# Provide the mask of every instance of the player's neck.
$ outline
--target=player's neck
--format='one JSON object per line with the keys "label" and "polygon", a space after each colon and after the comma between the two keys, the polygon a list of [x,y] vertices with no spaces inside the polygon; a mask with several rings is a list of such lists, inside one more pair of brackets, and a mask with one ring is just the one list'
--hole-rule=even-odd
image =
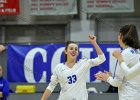
{"label": "player's neck", "polygon": [[128,47],[125,43],[121,42],[120,45],[123,49],[126,49]]}
{"label": "player's neck", "polygon": [[125,49],[129,47],[127,45],[122,45],[124,46],[121,48]]}
{"label": "player's neck", "polygon": [[67,60],[66,65],[67,67],[71,68],[75,65],[76,61],[77,60]]}

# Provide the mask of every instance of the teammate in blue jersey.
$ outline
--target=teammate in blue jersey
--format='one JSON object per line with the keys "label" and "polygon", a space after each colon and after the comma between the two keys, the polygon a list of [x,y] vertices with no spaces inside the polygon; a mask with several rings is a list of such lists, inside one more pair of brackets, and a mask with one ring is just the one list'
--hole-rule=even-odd
{"label": "teammate in blue jersey", "polygon": [[102,51],[96,42],[96,37],[94,36],[89,36],[89,40],[94,47],[98,55],[98,57],[93,59],[82,59],[78,61],[76,61],[77,57],[79,53],[79,49],[77,43],[76,43],[72,41],[68,41],[65,48],[66,61],[65,63],[61,63],[57,65],[56,66],[52,76],[51,77],[51,81],[45,91],[41,99],[42,100],[47,100],[49,96],[50,96],[58,82],[60,84],[61,88],[60,94],[58,100],[88,100],[88,95],[86,87],[86,74],[91,67],[96,66],[104,62],[106,59],[103,52]]}
{"label": "teammate in blue jersey", "polygon": [[[3,70],[1,65],[0,67],[0,100],[7,100],[8,94],[9,96],[9,84],[7,80],[3,78]],[[1,45],[0,46],[0,52],[4,51],[5,50],[5,46]]]}
{"label": "teammate in blue jersey", "polygon": [[0,100],[7,100],[7,98],[9,94],[9,84],[7,80],[3,78],[2,73],[3,73],[2,66],[0,66]]}
{"label": "teammate in blue jersey", "polygon": [[[106,81],[113,86],[118,87],[119,100],[139,100],[140,96],[140,74],[132,78],[128,78],[128,77],[121,68],[121,65],[120,67],[118,62],[117,64],[115,73],[114,77],[107,73],[109,72],[103,73],[98,73],[95,75],[97,79],[101,80]],[[133,68],[137,64],[140,62],[140,43],[139,45],[137,30],[135,26],[135,25],[130,24],[132,25],[126,25],[122,27],[121,28],[118,36],[118,40],[120,45],[123,49],[122,54],[121,52],[124,62],[125,62],[127,67],[129,68]]]}

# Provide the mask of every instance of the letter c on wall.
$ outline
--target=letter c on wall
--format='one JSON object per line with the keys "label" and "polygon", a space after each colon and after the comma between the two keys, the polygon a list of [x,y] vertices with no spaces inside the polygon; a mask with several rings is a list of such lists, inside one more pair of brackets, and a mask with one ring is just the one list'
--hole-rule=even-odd
{"label": "letter c on wall", "polygon": [[[32,83],[36,83],[33,72],[33,64],[34,58],[37,52],[38,53],[39,52],[42,56],[44,64],[46,61],[47,63],[47,51],[45,49],[39,48],[35,48],[31,50],[30,50],[25,57],[24,65],[24,69],[25,77],[27,81],[27,82]],[[42,82],[46,82],[46,71],[43,71],[43,74],[39,82],[39,83]]]}

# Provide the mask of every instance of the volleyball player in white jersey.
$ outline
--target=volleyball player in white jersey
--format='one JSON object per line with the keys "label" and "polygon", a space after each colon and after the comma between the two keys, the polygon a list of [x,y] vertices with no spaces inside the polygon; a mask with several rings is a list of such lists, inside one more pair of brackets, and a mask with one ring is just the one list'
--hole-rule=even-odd
{"label": "volleyball player in white jersey", "polygon": [[[119,65],[119,62],[116,67],[115,76],[113,77],[109,75],[111,74],[105,73],[101,73],[94,75],[98,78],[97,79],[101,80],[106,81],[113,86],[118,87],[119,100],[139,100],[140,98],[140,74],[134,77],[135,78],[128,79],[125,75],[125,74]],[[140,62],[140,46],[139,44],[137,30],[135,26],[133,25],[124,25],[120,30],[119,37],[118,35],[118,40],[120,45],[123,49],[122,54],[122,58],[123,56],[124,61],[129,68],[135,67],[134,66],[134,65]]]}
{"label": "volleyball player in white jersey", "polygon": [[129,79],[131,79],[135,77],[140,74],[140,62],[133,66],[134,67],[129,68],[129,66],[127,66],[127,65],[124,61],[122,55],[119,50],[115,50],[113,53],[113,56],[118,59],[119,63],[120,66],[124,73],[126,78]]}
{"label": "volleyball player in white jersey", "polygon": [[77,57],[79,53],[78,45],[75,42],[71,41],[67,42],[65,49],[66,61],[65,63],[61,63],[56,66],[52,76],[51,77],[51,81],[45,91],[41,99],[41,100],[45,100],[48,99],[48,98],[53,91],[55,87],[57,84],[58,83],[60,84],[61,88],[60,94],[58,100],[88,100],[88,95],[86,87],[86,74],[88,70],[92,67],[100,64],[104,62],[106,59],[103,52],[102,51],[96,42],[96,37],[94,36],[89,36],[89,40],[94,47],[98,55],[98,57],[93,59],[82,59],[77,62],[76,61]]}

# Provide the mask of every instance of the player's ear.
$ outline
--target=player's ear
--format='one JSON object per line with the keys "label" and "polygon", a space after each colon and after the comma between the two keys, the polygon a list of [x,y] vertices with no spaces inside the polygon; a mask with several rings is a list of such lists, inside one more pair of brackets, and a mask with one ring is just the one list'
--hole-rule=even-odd
{"label": "player's ear", "polygon": [[122,35],[120,33],[118,36],[118,41],[122,41]]}
{"label": "player's ear", "polygon": [[122,41],[123,37],[121,33],[120,32],[119,36]]}

